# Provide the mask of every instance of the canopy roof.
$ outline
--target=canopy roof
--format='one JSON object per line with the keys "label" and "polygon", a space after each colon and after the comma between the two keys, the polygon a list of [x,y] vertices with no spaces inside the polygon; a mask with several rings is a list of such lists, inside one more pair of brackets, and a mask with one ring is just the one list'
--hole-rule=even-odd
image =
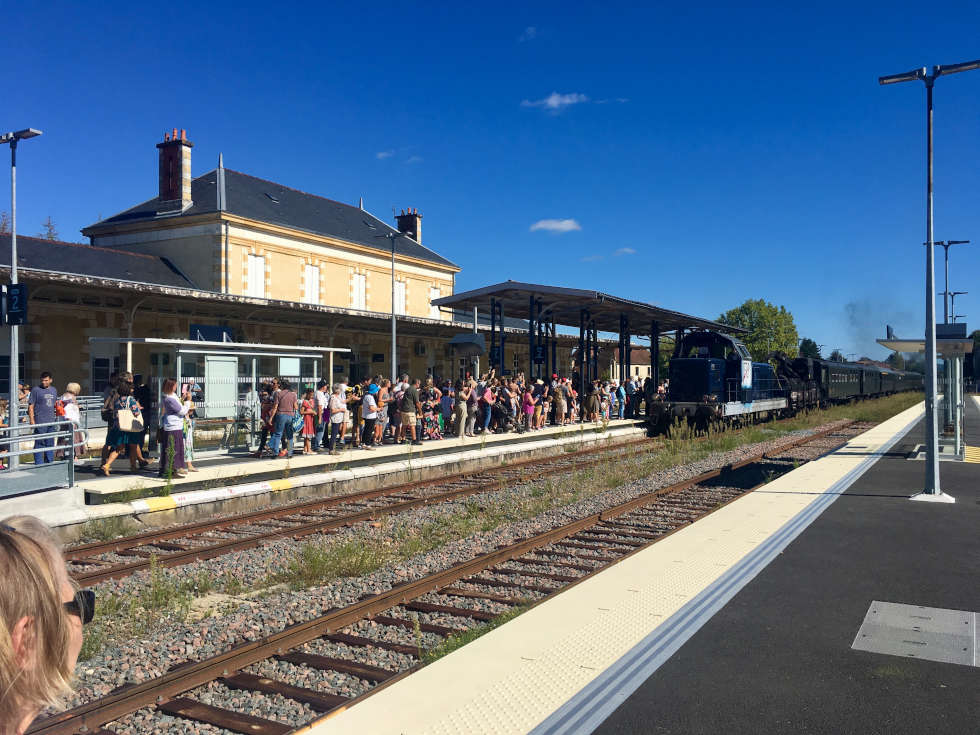
{"label": "canopy roof", "polygon": [[[937,338],[936,343],[937,354],[944,357],[954,357],[961,356],[973,352],[974,342],[969,338],[963,339]],[[925,339],[916,339],[887,338],[875,340],[881,345],[894,351],[908,353],[920,353],[925,351]]]}
{"label": "canopy roof", "polygon": [[553,315],[556,324],[578,328],[581,309],[588,309],[599,331],[619,333],[620,327],[620,315],[624,314],[630,319],[631,331],[635,334],[646,334],[652,321],[658,322],[661,333],[679,329],[703,328],[739,334],[746,330],[598,291],[508,281],[433,300],[432,305],[462,309],[487,308],[492,297],[503,304],[504,316],[530,320],[530,298],[540,299],[543,303],[542,320],[550,320]]}

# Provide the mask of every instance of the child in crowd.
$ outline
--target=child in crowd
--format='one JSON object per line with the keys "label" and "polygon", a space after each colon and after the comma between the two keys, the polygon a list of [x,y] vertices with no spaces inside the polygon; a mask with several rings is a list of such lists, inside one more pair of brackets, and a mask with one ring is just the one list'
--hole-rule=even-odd
{"label": "child in crowd", "polygon": [[315,391],[310,387],[305,391],[303,400],[301,406],[301,413],[303,417],[303,425],[301,435],[304,441],[304,445],[303,454],[308,455],[316,453],[311,449],[311,441],[316,435],[315,419],[317,412],[317,406],[315,398]]}
{"label": "child in crowd", "polygon": [[526,385],[524,389],[522,402],[526,429],[529,431],[533,429],[533,420],[535,405],[534,399],[530,385]]}

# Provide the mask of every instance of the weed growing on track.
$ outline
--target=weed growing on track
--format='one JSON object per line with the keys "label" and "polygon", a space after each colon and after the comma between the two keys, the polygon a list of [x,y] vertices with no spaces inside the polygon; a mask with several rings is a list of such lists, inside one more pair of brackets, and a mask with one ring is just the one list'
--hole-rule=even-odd
{"label": "weed growing on track", "polygon": [[529,605],[515,607],[486,623],[469,629],[465,631],[451,636],[435,647],[424,652],[422,663],[429,664],[471,642],[529,610]]}
{"label": "weed growing on track", "polygon": [[109,541],[119,537],[138,533],[139,525],[126,516],[113,516],[101,519],[96,519],[86,522],[78,532],[78,542],[83,543],[99,541]]}
{"label": "weed growing on track", "polygon": [[285,569],[270,575],[261,586],[268,586],[272,584],[287,583],[294,589],[303,589],[339,577],[355,577],[364,575],[380,567],[385,562],[385,554],[379,549],[358,539],[331,544],[318,540],[305,542],[287,562]]}
{"label": "weed growing on track", "polygon": [[145,635],[160,625],[183,622],[190,612],[192,600],[211,591],[213,587],[213,580],[204,568],[192,575],[178,578],[167,574],[157,562],[156,556],[151,556],[149,576],[145,585],[132,588],[123,593],[97,596],[95,617],[92,623],[85,627],[82,650],[79,658],[84,661],[99,653],[107,643],[141,637]]}

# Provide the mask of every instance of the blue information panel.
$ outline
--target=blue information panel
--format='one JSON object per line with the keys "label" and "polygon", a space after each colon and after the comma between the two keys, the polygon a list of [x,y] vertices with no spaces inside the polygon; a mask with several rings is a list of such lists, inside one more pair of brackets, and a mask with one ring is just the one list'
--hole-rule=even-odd
{"label": "blue information panel", "polygon": [[8,284],[3,287],[3,297],[2,301],[3,323],[6,325],[22,325],[27,323],[27,303],[28,299],[27,288],[26,284]]}

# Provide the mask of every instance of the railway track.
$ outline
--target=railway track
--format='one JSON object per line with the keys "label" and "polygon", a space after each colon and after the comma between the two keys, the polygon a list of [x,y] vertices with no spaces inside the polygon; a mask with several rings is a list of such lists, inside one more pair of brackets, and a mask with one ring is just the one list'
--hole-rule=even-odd
{"label": "railway track", "polygon": [[475,473],[461,473],[426,481],[404,483],[393,486],[293,504],[127,536],[110,541],[79,545],[67,550],[64,555],[72,576],[81,587],[88,587],[112,579],[120,579],[150,568],[152,562],[162,567],[174,567],[256,547],[263,543],[288,538],[298,539],[315,534],[328,534],[352,524],[503,487],[517,480],[525,481],[559,473],[575,471],[629,448],[656,446],[661,440],[644,438],[620,443],[612,447],[585,449],[548,459],[532,459]]}
{"label": "railway track", "polygon": [[[120,732],[188,732],[203,726],[207,732],[283,735],[325,713],[356,705],[361,699],[411,673],[423,664],[424,650],[466,629],[487,623],[508,610],[537,603],[589,577],[728,504],[751,489],[771,480],[774,465],[787,471],[840,445],[864,428],[854,426],[837,428],[799,439],[772,452],[756,454],[733,464],[643,495],[606,510],[501,547],[444,570],[396,586],[254,642],[238,645],[214,657],[177,666],[161,677],[123,687],[108,696],[35,723],[28,731],[29,735],[116,734]],[[365,662],[363,653],[369,649],[389,655],[390,667]],[[345,697],[337,693],[337,679],[358,681],[357,693]]]}

